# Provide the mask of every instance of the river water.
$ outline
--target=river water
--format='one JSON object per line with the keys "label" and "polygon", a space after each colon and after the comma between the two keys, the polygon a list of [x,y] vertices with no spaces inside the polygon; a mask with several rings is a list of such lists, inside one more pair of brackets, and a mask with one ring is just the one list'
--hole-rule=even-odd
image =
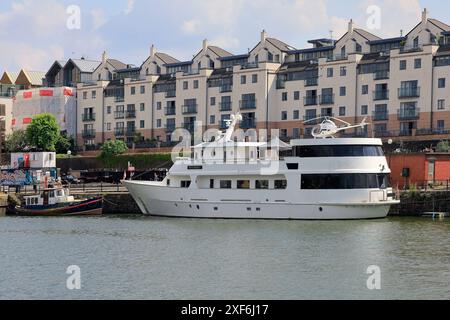
{"label": "river water", "polygon": [[[0,299],[259,299],[450,299],[450,219],[438,220],[423,218],[390,218],[382,220],[314,222],[298,221],[250,221],[169,219],[133,216],[85,218],[28,218],[0,217]],[[81,290],[69,290],[66,285],[68,266],[79,266]],[[374,283],[380,283],[382,289],[368,290],[368,266],[379,266],[379,277]]]}

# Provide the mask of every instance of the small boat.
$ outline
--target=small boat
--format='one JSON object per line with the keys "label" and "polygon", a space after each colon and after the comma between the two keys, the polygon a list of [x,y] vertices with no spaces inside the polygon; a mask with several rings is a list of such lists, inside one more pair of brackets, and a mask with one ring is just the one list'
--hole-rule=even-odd
{"label": "small boat", "polygon": [[13,214],[20,216],[76,216],[101,215],[103,210],[103,198],[99,197],[82,200],[75,200],[73,196],[69,195],[69,190],[65,188],[60,187],[56,188],[51,188],[42,190],[41,194],[24,197],[25,206],[18,206],[13,209]]}

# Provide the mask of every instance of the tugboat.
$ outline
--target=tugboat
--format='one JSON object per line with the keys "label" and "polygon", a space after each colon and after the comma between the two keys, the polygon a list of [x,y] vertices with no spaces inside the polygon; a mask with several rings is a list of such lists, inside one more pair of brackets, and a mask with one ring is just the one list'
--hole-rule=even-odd
{"label": "tugboat", "polygon": [[69,195],[69,190],[61,187],[43,189],[40,194],[24,197],[25,206],[17,206],[12,209],[12,213],[18,216],[76,216],[101,215],[103,210],[103,197],[81,200],[75,200],[73,196]]}

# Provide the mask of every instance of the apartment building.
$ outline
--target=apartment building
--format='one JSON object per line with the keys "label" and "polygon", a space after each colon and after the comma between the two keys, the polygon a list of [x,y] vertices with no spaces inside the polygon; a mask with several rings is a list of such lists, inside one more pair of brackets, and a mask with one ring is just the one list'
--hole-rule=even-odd
{"label": "apartment building", "polygon": [[347,32],[338,39],[316,39],[309,41],[311,48],[297,49],[275,38],[270,38],[264,30],[257,45],[246,54],[234,55],[221,48],[211,45],[205,40],[200,51],[189,61],[180,61],[164,53],[158,53],[152,46],[147,60],[139,67],[117,68],[107,74],[95,73],[90,83],[78,83],[78,117],[77,138],[80,147],[93,148],[110,139],[121,139],[129,143],[151,139],[167,142],[172,142],[172,132],[181,127],[193,133],[195,129],[224,129],[231,114],[239,112],[243,115],[241,129],[279,129],[282,138],[308,137],[320,116],[333,116],[353,124],[366,118],[372,124],[367,129],[353,134],[416,140],[437,140],[450,137],[450,93],[448,89],[450,73],[450,25],[428,17],[428,12],[424,9],[421,20],[406,36],[384,39],[357,27],[350,20]]}

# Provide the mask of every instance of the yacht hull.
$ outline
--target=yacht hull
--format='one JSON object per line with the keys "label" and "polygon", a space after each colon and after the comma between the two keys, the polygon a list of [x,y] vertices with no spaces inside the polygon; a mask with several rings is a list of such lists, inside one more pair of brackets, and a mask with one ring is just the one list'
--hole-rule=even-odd
{"label": "yacht hull", "polygon": [[243,200],[238,197],[234,199],[224,199],[220,200],[209,190],[200,190],[203,192],[190,194],[184,189],[169,188],[158,183],[145,183],[129,181],[124,181],[125,185],[143,213],[148,215],[168,217],[192,218],[227,219],[270,219],[293,220],[340,220],[385,218],[389,212],[390,206],[399,203],[398,201],[356,202],[330,203],[317,201],[313,203],[297,202],[288,199],[284,200],[271,201],[267,199],[254,200]]}

